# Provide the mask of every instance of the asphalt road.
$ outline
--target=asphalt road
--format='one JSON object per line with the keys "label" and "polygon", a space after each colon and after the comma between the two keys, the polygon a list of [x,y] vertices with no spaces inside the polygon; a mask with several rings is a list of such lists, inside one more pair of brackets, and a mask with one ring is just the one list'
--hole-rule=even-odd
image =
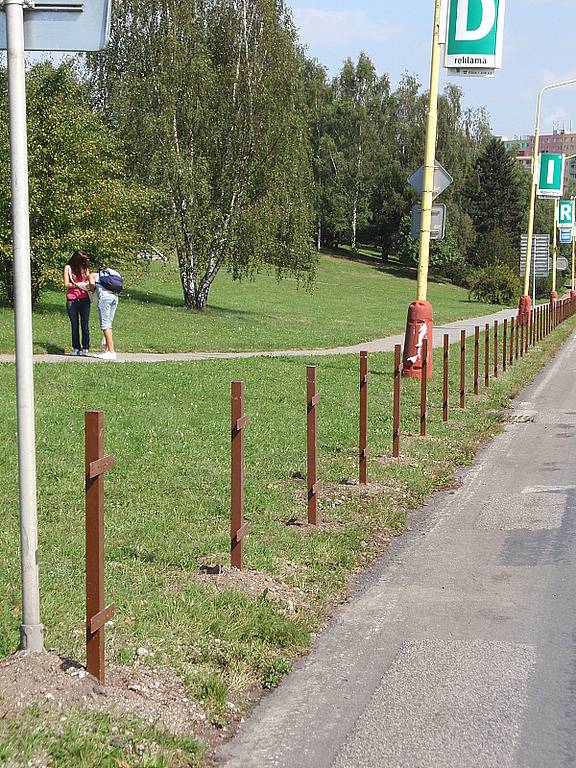
{"label": "asphalt road", "polygon": [[222,755],[225,768],[570,768],[576,766],[576,383],[576,336],[567,343],[558,357],[517,400],[506,430],[481,451],[471,468],[463,472],[459,490],[436,495],[428,507],[412,516],[410,533],[395,541],[389,551],[362,580],[352,600],[340,610],[311,653],[275,692],[264,698],[235,740],[224,747]]}

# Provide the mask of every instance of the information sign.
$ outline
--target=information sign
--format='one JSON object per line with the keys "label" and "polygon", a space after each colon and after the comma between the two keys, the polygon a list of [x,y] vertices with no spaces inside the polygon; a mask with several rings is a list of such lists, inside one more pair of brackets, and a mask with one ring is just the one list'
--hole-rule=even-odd
{"label": "information sign", "polygon": [[505,0],[450,0],[448,12],[445,54],[445,67],[468,70],[475,69],[485,70],[500,68],[502,64],[503,38],[505,7]]}
{"label": "information sign", "polygon": [[537,193],[538,196],[544,198],[561,198],[563,193],[564,165],[564,154],[541,153],[540,160]]}

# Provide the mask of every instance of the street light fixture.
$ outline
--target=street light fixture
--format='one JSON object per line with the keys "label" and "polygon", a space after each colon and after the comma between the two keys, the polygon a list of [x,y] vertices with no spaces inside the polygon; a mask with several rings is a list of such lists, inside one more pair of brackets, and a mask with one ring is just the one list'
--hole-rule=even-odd
{"label": "street light fixture", "polygon": [[538,180],[538,163],[541,109],[542,97],[545,91],[558,88],[572,85],[576,85],[576,79],[571,79],[544,86],[539,93],[537,107],[534,141],[534,148],[532,168],[532,179],[527,241],[527,252],[524,288],[524,294],[520,297],[519,308],[519,323],[526,326],[529,322],[531,308],[531,299],[529,295],[530,279],[530,264],[531,260],[534,224],[534,219],[536,192]]}

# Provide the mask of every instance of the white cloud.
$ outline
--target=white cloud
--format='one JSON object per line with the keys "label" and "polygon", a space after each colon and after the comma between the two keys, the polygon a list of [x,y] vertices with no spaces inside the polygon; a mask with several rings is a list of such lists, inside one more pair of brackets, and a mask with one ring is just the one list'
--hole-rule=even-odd
{"label": "white cloud", "polygon": [[330,11],[309,7],[294,9],[294,17],[296,24],[300,31],[301,41],[313,45],[338,45],[346,43],[367,42],[383,42],[398,34],[398,27],[384,20],[372,18],[363,10]]}

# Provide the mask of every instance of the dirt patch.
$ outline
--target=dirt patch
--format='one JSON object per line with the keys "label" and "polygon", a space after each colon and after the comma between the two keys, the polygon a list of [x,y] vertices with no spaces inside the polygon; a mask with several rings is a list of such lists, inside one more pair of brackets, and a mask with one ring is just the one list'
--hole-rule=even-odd
{"label": "dirt patch", "polygon": [[184,734],[201,730],[206,717],[197,704],[187,696],[182,682],[173,671],[138,664],[131,668],[108,664],[106,685],[102,686],[77,662],[62,658],[52,653],[35,653],[19,652],[0,662],[0,719],[16,717],[31,703],[45,704],[47,708],[70,709],[88,709],[103,712],[115,712],[124,716],[135,717],[176,734]]}

